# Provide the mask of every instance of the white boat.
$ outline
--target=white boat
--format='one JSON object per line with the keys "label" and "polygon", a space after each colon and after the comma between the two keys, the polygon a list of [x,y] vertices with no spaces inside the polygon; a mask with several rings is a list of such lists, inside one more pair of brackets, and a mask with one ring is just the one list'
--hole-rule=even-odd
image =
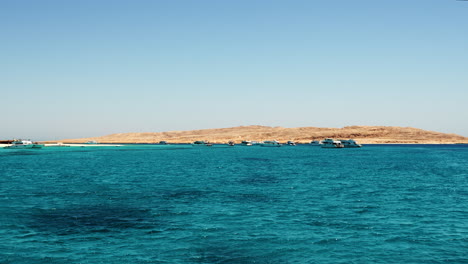
{"label": "white boat", "polygon": [[235,146],[235,145],[234,141],[229,141],[228,144],[230,146]]}
{"label": "white boat", "polygon": [[309,143],[311,146],[321,146],[322,145],[322,141],[321,141],[314,140]]}
{"label": "white boat", "polygon": [[278,141],[274,140],[272,141],[262,141],[264,142],[260,144],[260,146],[265,147],[280,147],[281,145]]}
{"label": "white boat", "polygon": [[86,142],[86,144],[98,144],[98,142],[96,141],[90,141]]}
{"label": "white boat", "polygon": [[324,148],[342,148],[344,147],[340,140],[334,140],[330,138],[328,138],[324,140],[323,139],[321,147]]}
{"label": "white boat", "polygon": [[296,143],[293,141],[287,141],[286,145],[291,146],[296,146]]}
{"label": "white boat", "polygon": [[63,144],[62,142],[59,142],[55,144],[48,144],[45,146],[50,147],[70,147],[70,145]]}
{"label": "white boat", "polygon": [[242,141],[240,145],[241,146],[252,146],[253,145],[251,141]]}
{"label": "white boat", "polygon": [[212,145],[213,144],[206,142],[208,141],[196,141],[192,143],[192,146],[195,147],[211,147]]}
{"label": "white boat", "polygon": [[357,142],[352,139],[348,139],[350,140],[340,140],[344,147],[347,148],[357,148],[362,147],[362,145],[357,143]]}
{"label": "white boat", "polygon": [[11,145],[3,147],[9,149],[39,149],[43,147],[45,145],[33,143],[32,141],[28,140],[14,140]]}

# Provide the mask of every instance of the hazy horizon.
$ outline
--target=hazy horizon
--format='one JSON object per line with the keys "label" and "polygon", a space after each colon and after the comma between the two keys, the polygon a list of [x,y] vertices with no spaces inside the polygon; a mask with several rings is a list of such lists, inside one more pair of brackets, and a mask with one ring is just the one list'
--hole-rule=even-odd
{"label": "hazy horizon", "polygon": [[468,136],[468,105],[465,101],[468,96],[468,2],[427,0],[382,2],[366,0],[350,1],[242,1],[230,2],[209,0],[203,1],[84,1],[74,2],[53,0],[39,1],[3,1],[0,10],[1,55],[0,76],[1,98],[0,109],[4,116],[0,139],[29,138],[36,140],[52,140],[101,136],[117,133],[175,131],[257,125],[291,127],[400,126]]}

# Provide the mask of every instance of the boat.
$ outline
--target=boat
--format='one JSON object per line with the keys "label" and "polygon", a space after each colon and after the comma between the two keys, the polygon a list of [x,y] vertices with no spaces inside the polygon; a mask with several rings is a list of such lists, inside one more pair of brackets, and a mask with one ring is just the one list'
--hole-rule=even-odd
{"label": "boat", "polygon": [[86,144],[98,144],[98,142],[93,140],[89,141],[87,141]]}
{"label": "boat", "polygon": [[12,149],[39,149],[43,147],[44,146],[43,144],[33,143],[32,141],[28,140],[13,140],[13,141],[10,146],[6,146],[3,148]]}
{"label": "boat", "polygon": [[229,141],[228,144],[230,146],[234,146],[235,145],[234,141]]}
{"label": "boat", "polygon": [[167,141],[161,141],[157,144],[163,145],[167,145],[168,144]]}
{"label": "boat", "polygon": [[296,143],[293,141],[287,141],[286,145],[291,146],[296,146]]}
{"label": "boat", "polygon": [[324,140],[323,139],[321,147],[324,148],[342,148],[344,147],[340,140],[334,140],[330,138],[328,138]]}
{"label": "boat", "polygon": [[322,141],[321,141],[314,140],[309,143],[311,146],[321,146],[322,145]]}
{"label": "boat", "polygon": [[274,140],[272,141],[262,141],[264,142],[260,144],[260,146],[265,147],[280,147],[281,145],[278,141]]}
{"label": "boat", "polygon": [[350,140],[340,140],[344,147],[345,148],[358,148],[362,147],[362,145],[357,143],[357,142],[352,139],[348,139]]}
{"label": "boat", "polygon": [[70,145],[67,145],[61,142],[57,142],[56,144],[48,144],[47,147],[70,147]]}
{"label": "boat", "polygon": [[251,141],[242,141],[240,145],[243,146],[252,146],[253,145]]}
{"label": "boat", "polygon": [[192,146],[197,147],[211,147],[212,145],[213,144],[206,142],[208,141],[196,141],[192,143]]}

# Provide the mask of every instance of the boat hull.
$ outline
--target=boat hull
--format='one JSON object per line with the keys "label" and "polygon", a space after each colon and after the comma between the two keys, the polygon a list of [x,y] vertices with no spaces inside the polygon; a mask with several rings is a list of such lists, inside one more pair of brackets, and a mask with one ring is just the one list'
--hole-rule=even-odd
{"label": "boat hull", "polygon": [[328,138],[322,141],[321,149],[322,148],[344,148],[344,147],[341,141],[334,140],[330,138]]}
{"label": "boat hull", "polygon": [[321,148],[344,148],[344,146],[342,145],[324,144],[322,144]]}
{"label": "boat hull", "polygon": [[281,144],[277,142],[263,142],[265,143],[261,143],[260,146],[265,147],[281,147]]}
{"label": "boat hull", "polygon": [[4,148],[9,149],[39,149],[43,147],[45,145],[37,144],[26,144],[24,145],[12,145],[4,147]]}

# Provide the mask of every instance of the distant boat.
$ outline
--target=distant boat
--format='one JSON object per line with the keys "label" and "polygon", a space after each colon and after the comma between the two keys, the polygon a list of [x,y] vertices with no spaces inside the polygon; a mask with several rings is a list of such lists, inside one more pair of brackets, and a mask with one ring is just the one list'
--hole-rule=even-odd
{"label": "distant boat", "polygon": [[91,141],[87,141],[86,144],[98,144],[98,142],[93,140]]}
{"label": "distant boat", "polygon": [[240,145],[243,146],[252,146],[252,142],[250,141],[242,141]]}
{"label": "distant boat", "polygon": [[286,145],[291,146],[296,146],[296,143],[293,141],[287,141]]}
{"label": "distant boat", "polygon": [[11,145],[5,147],[3,148],[12,149],[39,149],[43,147],[45,145],[41,144],[33,143],[32,141],[28,140],[14,140]]}
{"label": "distant boat", "polygon": [[211,147],[212,145],[213,144],[206,142],[208,141],[196,141],[192,143],[192,146],[197,147]]}
{"label": "distant boat", "polygon": [[232,141],[229,141],[228,144],[229,146],[233,146],[236,144]]}
{"label": "distant boat", "polygon": [[263,141],[263,143],[260,143],[260,146],[265,147],[280,147],[281,145],[278,141],[274,140],[272,141]]}
{"label": "distant boat", "polygon": [[311,146],[321,146],[322,144],[322,142],[320,141],[314,140],[309,143]]}
{"label": "distant boat", "polygon": [[167,145],[168,144],[167,141],[160,141],[159,144],[162,145]]}
{"label": "distant boat", "polygon": [[362,147],[362,145],[357,143],[357,142],[352,139],[348,139],[350,140],[340,140],[344,147],[345,148],[358,148]]}
{"label": "distant boat", "polygon": [[323,139],[321,147],[324,148],[342,148],[344,147],[341,141],[330,139],[332,138],[328,138],[324,140]]}
{"label": "distant boat", "polygon": [[61,142],[57,142],[56,144],[48,144],[47,147],[70,147],[70,145],[66,145]]}

